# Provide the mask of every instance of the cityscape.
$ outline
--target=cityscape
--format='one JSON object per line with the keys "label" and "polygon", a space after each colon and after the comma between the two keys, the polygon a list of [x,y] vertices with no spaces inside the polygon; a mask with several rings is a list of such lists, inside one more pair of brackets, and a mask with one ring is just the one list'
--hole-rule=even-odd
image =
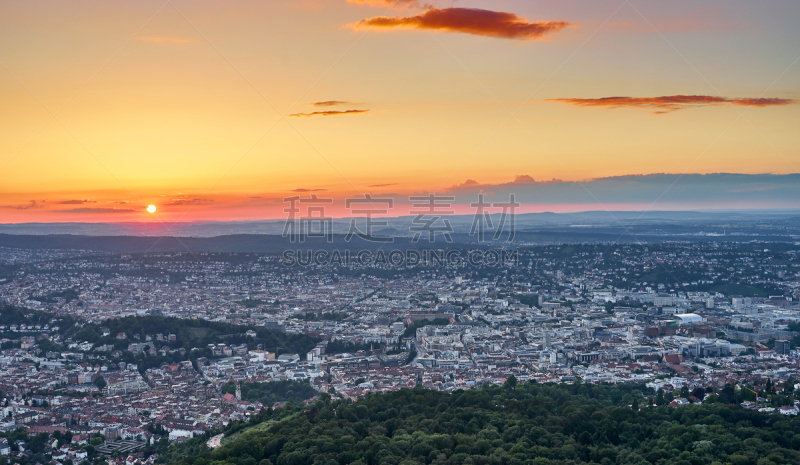
{"label": "cityscape", "polygon": [[519,0],[35,0],[0,0],[0,465],[800,465],[800,2],[609,0],[541,1]]}
{"label": "cityscape", "polygon": [[[518,250],[515,263],[501,266],[397,267],[381,265],[342,268],[285,266],[279,256],[262,254],[190,253],[109,254],[80,250],[0,250],[6,278],[0,287],[3,309],[0,391],[5,395],[2,430],[26,430],[29,436],[71,432],[72,442],[57,448],[44,448],[54,459],[76,463],[120,445],[135,456],[144,450],[154,451],[252,417],[265,408],[280,409],[290,399],[303,405],[323,395],[355,401],[370,394],[419,387],[446,392],[504,385],[512,376],[517,382],[641,384],[654,394],[642,401],[677,407],[734,395],[740,406],[769,415],[798,415],[795,389],[800,388],[799,313],[800,267],[798,243],[708,242],[654,246],[632,243],[534,246]],[[284,397],[258,389],[268,382],[294,392]],[[6,445],[11,456],[33,452],[23,442]],[[112,445],[89,448],[99,436]]]}

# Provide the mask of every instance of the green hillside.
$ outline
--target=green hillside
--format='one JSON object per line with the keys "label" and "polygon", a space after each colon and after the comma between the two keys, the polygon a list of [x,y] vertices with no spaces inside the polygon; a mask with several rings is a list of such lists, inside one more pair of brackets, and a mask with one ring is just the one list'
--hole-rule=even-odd
{"label": "green hillside", "polygon": [[[126,349],[131,342],[136,342],[131,338],[138,333],[143,342],[145,335],[173,334],[177,337],[175,341],[159,341],[159,345],[163,344],[173,348],[204,348],[209,344],[246,344],[253,350],[260,343],[265,350],[274,351],[278,349],[280,353],[295,353],[304,354],[313,348],[318,341],[301,334],[288,334],[255,326],[243,326],[197,319],[183,319],[153,316],[144,316],[105,320],[99,324],[88,324],[67,333],[66,336],[78,341],[87,341],[96,344],[110,344],[119,349]],[[116,335],[124,331],[128,339],[116,339]],[[253,330],[256,334],[255,338],[245,335],[246,330]],[[108,328],[110,335],[102,336],[102,328]]]}
{"label": "green hillside", "polygon": [[[277,402],[300,403],[319,394],[311,385],[308,380],[301,381],[283,380],[284,381],[260,382],[255,382],[251,383],[245,382],[240,383],[240,386],[243,400],[254,402],[260,402],[267,407]],[[236,390],[234,381],[229,381],[222,387],[221,394],[234,394]]]}
{"label": "green hillside", "polygon": [[258,421],[273,421],[270,427],[244,429],[236,439],[213,451],[201,446],[186,444],[195,454],[170,454],[175,465],[289,465],[312,464],[339,465],[481,464],[647,464],[691,465],[706,464],[751,464],[756,465],[800,463],[800,418],[764,414],[719,402],[672,407],[647,407],[637,410],[653,393],[638,385],[614,386],[578,384],[562,385],[516,384],[510,381],[506,386],[448,393],[416,389],[372,395],[357,402],[333,401],[327,396],[304,409],[303,414],[292,416],[283,415],[283,422],[270,417],[280,412],[262,412]]}

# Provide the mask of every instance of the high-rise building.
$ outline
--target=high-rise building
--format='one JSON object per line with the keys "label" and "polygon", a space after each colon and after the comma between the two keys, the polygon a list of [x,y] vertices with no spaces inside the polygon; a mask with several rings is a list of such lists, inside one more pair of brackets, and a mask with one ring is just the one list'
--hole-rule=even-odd
{"label": "high-rise building", "polygon": [[786,355],[791,351],[791,345],[790,341],[786,340],[776,340],[775,343],[774,349],[777,354]]}

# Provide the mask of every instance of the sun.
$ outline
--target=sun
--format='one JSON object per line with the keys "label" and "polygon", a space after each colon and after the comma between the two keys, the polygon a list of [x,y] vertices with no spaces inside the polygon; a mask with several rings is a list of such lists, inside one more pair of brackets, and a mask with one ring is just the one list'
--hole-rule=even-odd
{"label": "sun", "polygon": [[151,204],[146,208],[147,212],[151,213],[151,214],[156,212],[156,206]]}

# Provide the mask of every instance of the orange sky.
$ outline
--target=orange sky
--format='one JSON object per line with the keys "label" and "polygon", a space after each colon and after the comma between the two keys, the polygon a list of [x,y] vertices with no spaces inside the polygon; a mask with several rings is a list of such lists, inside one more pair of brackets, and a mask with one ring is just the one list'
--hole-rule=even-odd
{"label": "orange sky", "polygon": [[[4,2],[0,13],[0,222],[229,220],[282,217],[281,198],[311,190],[339,199],[352,195],[443,192],[470,179],[486,185],[509,183],[519,175],[572,181],[631,174],[668,173],[800,173],[800,83],[798,5],[790,2],[758,6],[747,2],[616,2],[443,1],[425,2],[381,0],[217,1]],[[529,211],[591,209],[592,205],[554,206],[550,203],[528,206]],[[153,216],[144,211],[149,203],[159,207]],[[632,199],[629,208],[643,208]]]}

